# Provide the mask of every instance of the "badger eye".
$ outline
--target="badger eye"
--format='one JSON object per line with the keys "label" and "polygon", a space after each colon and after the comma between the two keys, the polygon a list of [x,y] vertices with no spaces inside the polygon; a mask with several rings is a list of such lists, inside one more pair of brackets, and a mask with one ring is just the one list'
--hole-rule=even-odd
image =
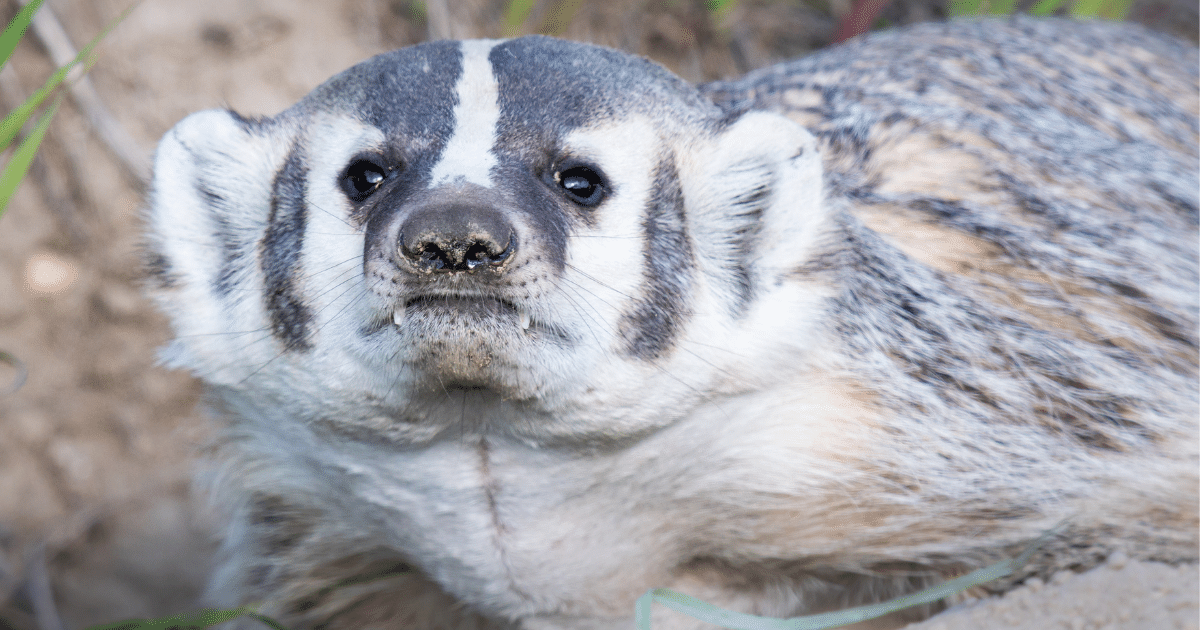
{"label": "badger eye", "polygon": [[568,198],[581,205],[588,206],[594,206],[600,203],[606,193],[606,188],[603,178],[598,172],[587,166],[579,165],[564,169],[556,173],[554,178],[558,185]]}
{"label": "badger eye", "polygon": [[346,168],[340,180],[340,184],[347,197],[356,202],[363,201],[376,191],[387,177],[387,170],[382,166],[370,160],[364,159],[356,159]]}

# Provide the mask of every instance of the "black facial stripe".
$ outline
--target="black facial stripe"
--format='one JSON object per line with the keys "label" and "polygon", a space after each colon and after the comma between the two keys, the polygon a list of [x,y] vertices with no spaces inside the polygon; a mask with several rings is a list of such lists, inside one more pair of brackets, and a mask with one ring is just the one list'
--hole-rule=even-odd
{"label": "black facial stripe", "polygon": [[[252,254],[254,245],[253,238],[232,219],[242,210],[234,199],[233,203],[220,186],[213,186],[212,182],[222,174],[235,160],[223,152],[210,153],[193,151],[191,155],[197,166],[196,170],[198,174],[193,184],[196,195],[201,199],[213,223],[213,231],[221,250],[221,266],[212,282],[215,293],[220,297],[228,297],[241,280],[246,277],[253,262]],[[276,122],[272,119],[246,117],[227,109],[228,116],[248,135],[265,136]]]}
{"label": "black facial stripe", "polygon": [[524,214],[528,223],[525,237],[532,242],[535,237],[540,256],[546,260],[554,271],[561,272],[566,262],[567,239],[571,225],[571,219],[580,215],[570,209],[570,203],[545,185],[543,181],[535,177],[522,164],[502,158],[493,171],[496,181],[502,181],[512,190],[514,198],[522,201],[513,205],[513,209]]}
{"label": "black facial stripe", "polygon": [[642,360],[654,360],[669,351],[683,326],[692,313],[689,299],[694,270],[694,259],[685,224],[685,203],[673,157],[668,156],[659,163],[655,170],[654,193],[649,202],[643,227],[645,234],[644,256],[649,279],[643,286],[643,297],[632,312],[621,317],[620,328],[626,343],[625,353]]}
{"label": "black facial stripe", "polygon": [[239,277],[244,277],[251,260],[247,257],[248,249],[244,240],[240,238],[235,227],[229,221],[230,213],[237,210],[229,207],[228,199],[210,188],[205,181],[201,180],[196,182],[196,191],[202,199],[214,224],[214,234],[221,248],[221,264],[217,275],[213,281],[213,287],[218,296],[227,297],[238,283]]}
{"label": "black facial stripe", "polygon": [[296,145],[274,181],[268,227],[261,243],[260,259],[265,279],[265,300],[273,334],[290,350],[307,351],[311,347],[308,336],[312,314],[302,299],[298,279],[302,276],[301,257],[306,220],[306,182],[308,169],[302,147]]}
{"label": "black facial stripe", "polygon": [[[604,82],[601,77],[581,73],[574,62],[580,61],[578,49],[553,40],[538,38],[523,38],[502,43],[493,48],[489,56],[497,82],[500,116],[497,127],[498,146],[514,149],[527,158],[557,144],[557,139],[592,120],[611,117],[619,103],[615,102],[620,93],[611,88],[623,82]],[[629,61],[622,57],[616,67],[611,63],[596,63],[588,66],[600,74],[611,75]],[[595,48],[586,52],[599,55],[610,52]],[[529,72],[529,68],[538,68],[538,72]]]}
{"label": "black facial stripe", "polygon": [[695,89],[662,67],[648,60],[603,47],[582,45],[540,36],[529,36],[500,43],[491,50],[489,57],[498,87],[499,115],[495,150],[501,159],[506,155],[517,161],[549,167],[559,156],[562,140],[576,129],[641,114],[692,119],[697,124],[705,125],[705,113],[720,113],[711,102],[699,96]]}
{"label": "black facial stripe", "polygon": [[317,112],[343,112],[379,129],[393,149],[398,148],[404,163],[404,178],[425,181],[443,152],[445,144],[453,135],[455,124],[454,109],[458,102],[455,88],[462,71],[462,57],[458,41],[439,41],[426,43],[379,55],[355,66],[330,79],[294,107],[301,117]]}
{"label": "black facial stripe", "polygon": [[498,84],[500,108],[499,135],[503,144],[535,130],[560,135],[572,129],[616,116],[625,117],[632,113],[657,111],[663,105],[677,107],[680,115],[693,115],[697,112],[710,111],[715,114],[716,109],[711,102],[700,97],[695,89],[662,67],[648,60],[599,46],[586,46],[545,37],[531,36],[504,42],[494,47],[489,56]]}
{"label": "black facial stripe", "polygon": [[762,218],[771,198],[770,182],[762,181],[755,186],[741,193],[730,202],[731,217],[737,222],[731,233],[733,249],[736,257],[733,267],[734,279],[736,285],[737,303],[733,305],[733,313],[739,317],[745,314],[753,297],[754,280],[750,260],[758,245],[762,223]]}

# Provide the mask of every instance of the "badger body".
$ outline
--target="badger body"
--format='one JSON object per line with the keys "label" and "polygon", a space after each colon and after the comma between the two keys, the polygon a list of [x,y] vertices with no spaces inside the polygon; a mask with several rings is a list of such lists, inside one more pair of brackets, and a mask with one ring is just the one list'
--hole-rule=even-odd
{"label": "badger body", "polygon": [[[217,605],[257,604],[292,628],[631,628],[633,600],[652,587],[670,587],[727,608],[780,617],[898,595],[1014,554],[1050,528],[1065,522],[1029,565],[996,589],[1031,575],[1094,565],[1112,552],[1171,562],[1197,560],[1197,224],[1197,51],[1134,26],[1019,19],[926,25],[869,37],[737,80],[692,87],[651,62],[608,49],[545,38],[429,43],[381,55],[339,74],[275,118],[249,119],[224,110],[192,114],[160,144],[146,222],[151,291],[177,333],[163,356],[205,380],[223,426],[216,491],[231,516],[210,596]],[[663,613],[655,628],[700,627],[681,615]]]}

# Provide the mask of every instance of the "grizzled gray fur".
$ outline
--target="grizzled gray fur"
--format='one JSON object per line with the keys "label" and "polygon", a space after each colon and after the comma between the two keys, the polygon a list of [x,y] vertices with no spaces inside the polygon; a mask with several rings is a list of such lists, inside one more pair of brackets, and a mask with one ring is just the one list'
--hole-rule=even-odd
{"label": "grizzled gray fur", "polygon": [[[899,595],[1014,555],[1044,532],[1063,524],[1022,572],[988,587],[1000,591],[1030,576],[1093,566],[1113,552],[1168,562],[1196,562],[1198,554],[1198,73],[1196,48],[1133,25],[1020,19],[932,24],[872,35],[738,80],[691,87],[652,62],[607,49],[545,38],[429,43],[378,56],[340,74],[277,117],[252,120],[224,110],[196,113],[163,137],[146,219],[152,292],[177,332],[164,357],[204,379],[224,431],[210,488],[231,518],[209,597],[218,605],[258,604],[291,628],[495,628],[628,629],[635,599],[653,587],[670,587],[724,607],[778,618]],[[700,628],[699,622],[660,609],[656,629]]]}

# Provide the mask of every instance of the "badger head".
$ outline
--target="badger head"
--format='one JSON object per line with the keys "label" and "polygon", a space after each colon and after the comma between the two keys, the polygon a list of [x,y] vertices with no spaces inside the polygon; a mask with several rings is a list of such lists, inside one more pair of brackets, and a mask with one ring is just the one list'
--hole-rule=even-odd
{"label": "badger head", "polygon": [[594,46],[534,37],[513,40],[428,43],[375,57],[338,75],[274,118],[248,119],[227,111],[203,111],[180,122],[159,144],[147,224],[154,297],[172,319],[177,338],[163,354],[171,365],[186,367],[257,415],[320,424],[349,433],[409,443],[432,439],[450,429],[508,434],[533,442],[628,439],[669,423],[705,398],[756,388],[794,369],[822,297],[819,290],[784,280],[805,258],[823,225],[820,160],[812,136],[782,115],[758,112],[730,116],[662,68],[646,60]]}

